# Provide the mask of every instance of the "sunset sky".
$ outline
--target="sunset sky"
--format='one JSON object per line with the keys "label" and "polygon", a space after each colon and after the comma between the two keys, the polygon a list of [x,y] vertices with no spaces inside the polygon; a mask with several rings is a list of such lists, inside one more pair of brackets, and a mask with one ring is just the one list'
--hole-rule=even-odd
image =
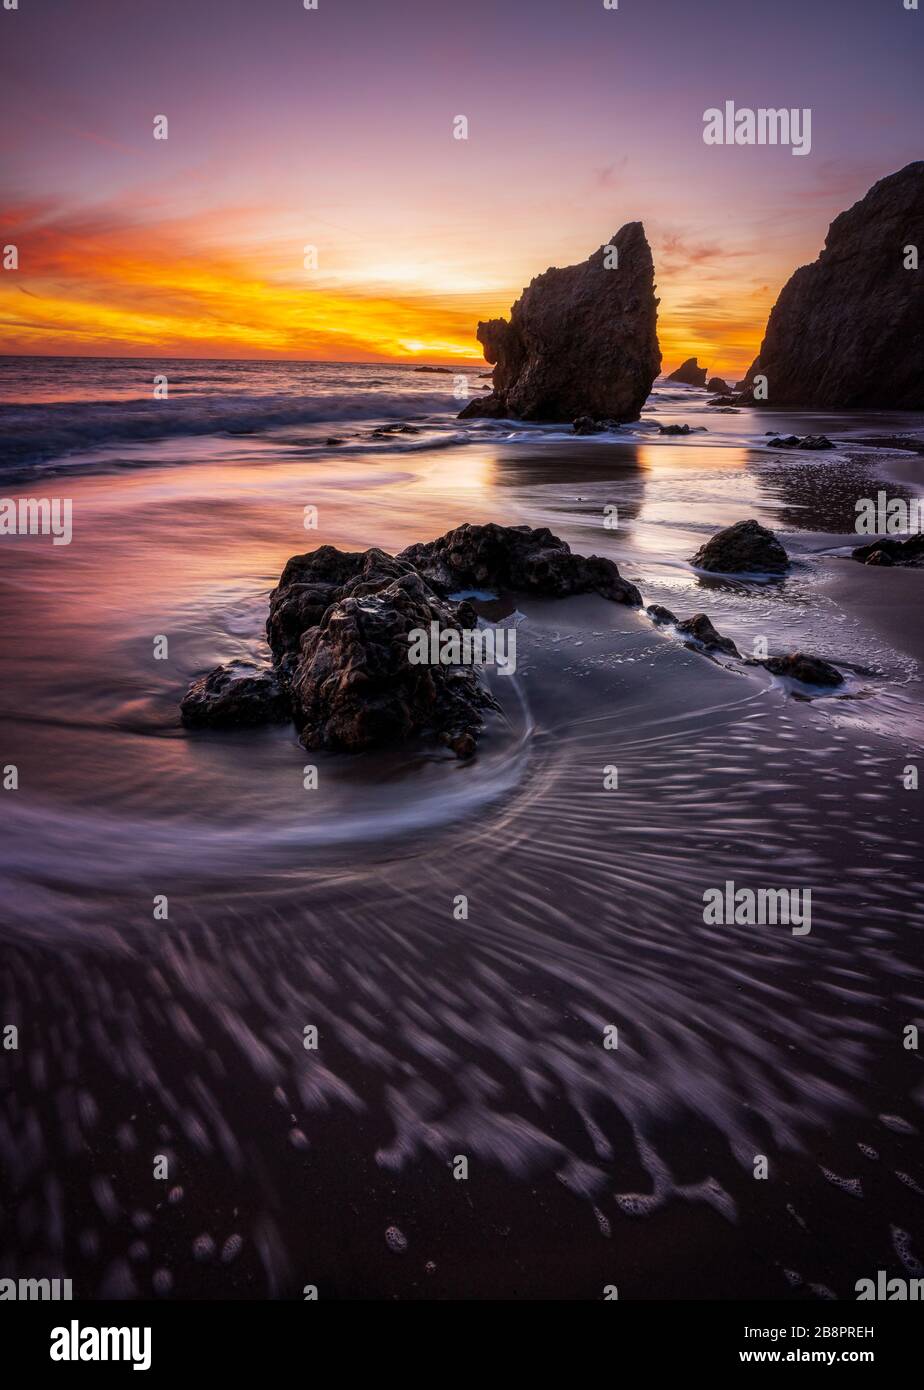
{"label": "sunset sky", "polygon": [[[307,12],[299,0],[20,0],[17,12],[0,9],[0,108],[3,169],[0,245],[17,244],[20,269],[0,272],[0,350],[4,353],[480,361],[475,322],[502,313],[536,272],[582,260],[629,220],[643,220],[655,256],[665,370],[692,354],[721,375],[739,375],[755,355],[770,306],[794,267],[816,256],[830,220],[879,178],[922,156],[920,86],[924,55],[924,12],[906,11],[901,0],[622,0],[613,12],[596,0],[327,0]],[[812,108],[812,153],[798,158],[785,148],[705,146],[702,112],[727,100],[746,106]],[[469,140],[452,139],[453,117],[468,117]],[[169,117],[169,139],[153,140],[156,115]],[[318,270],[303,268],[304,246],[317,246]]]}

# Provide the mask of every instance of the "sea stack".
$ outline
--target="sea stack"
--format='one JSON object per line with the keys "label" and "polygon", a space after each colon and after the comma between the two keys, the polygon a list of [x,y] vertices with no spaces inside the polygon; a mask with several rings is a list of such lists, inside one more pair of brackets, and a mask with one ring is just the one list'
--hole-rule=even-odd
{"label": "sea stack", "polygon": [[533,279],[512,308],[509,321],[502,318],[478,323],[477,336],[487,361],[494,365],[492,393],[467,405],[459,417],[487,416],[566,422],[582,416],[619,422],[637,420],[660,368],[653,258],[640,221],[624,225],[611,241],[578,265],[549,269]]}
{"label": "sea stack", "polygon": [[751,394],[756,374],[767,378],[765,405],[824,409],[875,408],[924,410],[924,270],[915,267],[924,242],[924,161],[917,161],[876,183],[860,201],[833,220],[818,260],[797,270],[784,287],[770,315],[759,354],[744,380],[745,399]]}
{"label": "sea stack", "polygon": [[699,387],[705,387],[707,379],[707,369],[698,367],[697,357],[691,357],[683,362],[677,369],[665,379],[669,382],[684,384]]}

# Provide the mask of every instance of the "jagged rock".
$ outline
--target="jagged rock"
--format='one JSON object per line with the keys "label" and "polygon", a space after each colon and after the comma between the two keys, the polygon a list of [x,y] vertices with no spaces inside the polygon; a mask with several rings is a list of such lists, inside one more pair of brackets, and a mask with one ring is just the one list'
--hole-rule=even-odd
{"label": "jagged rock", "polygon": [[186,723],[222,726],[256,724],[292,716],[307,747],[359,749],[427,733],[439,738],[463,758],[472,755],[485,713],[497,705],[480,684],[475,665],[413,664],[407,635],[415,628],[462,632],[477,627],[476,612],[469,602],[447,597],[459,589],[491,587],[554,596],[593,592],[615,601],[639,606],[640,594],[605,557],[573,555],[566,543],[546,529],[465,524],[432,542],[411,546],[396,557],[378,549],[345,553],[329,545],[290,558],[271,597],[266,629],[274,663],[273,670],[243,664],[220,668],[193,682],[181,704]]}
{"label": "jagged rock", "polygon": [[877,182],[862,199],[831,222],[824,249],[815,262],[797,270],[784,287],[770,315],[760,351],[744,382],[748,390],[759,373],[767,378],[767,405],[820,409],[875,408],[914,410],[924,409],[924,268],[905,269],[905,246],[924,244],[924,161],[918,161]]}
{"label": "jagged rock", "polygon": [[409,567],[383,551],[374,548],[364,552],[342,552],[327,544],[307,554],[294,556],[287,562],[278,585],[270,595],[270,608],[266,628],[269,645],[277,662],[288,654],[297,653],[302,634],[309,628],[320,623],[327,608],[346,597],[371,591],[409,571]]}
{"label": "jagged rock", "polygon": [[716,630],[707,615],[700,613],[685,621],[677,623],[677,630],[692,638],[707,650],[718,650],[737,658],[740,654],[733,640],[723,636]]}
{"label": "jagged rock", "polygon": [[496,588],[559,597],[592,591],[614,601],[640,607],[641,597],[636,586],[620,577],[617,566],[605,557],[573,555],[568,544],[545,528],[507,527],[492,524],[477,526],[466,523],[432,542],[411,545],[396,558],[416,569],[439,594],[446,594],[465,588]]}
{"label": "jagged rock", "polygon": [[912,566],[916,567],[924,565],[924,534],[917,533],[904,540],[892,537],[873,541],[852,550],[852,558],[867,564]]}
{"label": "jagged rock", "polygon": [[449,375],[452,374],[451,369],[445,367],[422,365],[412,368],[415,373],[441,374]]}
{"label": "jagged rock", "polygon": [[767,447],[806,450],[824,450],[836,448],[834,444],[824,435],[809,435],[802,437],[791,435],[786,437],[774,436],[767,439]]}
{"label": "jagged rock", "polygon": [[691,357],[685,361],[672,373],[665,380],[698,387],[705,387],[707,379],[707,368],[699,368],[696,357]]}
{"label": "jagged rock", "polygon": [[663,435],[688,435],[693,431],[689,424],[684,423],[682,424],[659,424],[659,433]]}
{"label": "jagged rock", "polygon": [[680,621],[672,611],[661,605],[654,604],[647,607],[645,612],[657,626],[674,625],[679,633],[692,639],[698,645],[708,651],[718,650],[735,657],[741,656],[733,640],[724,636],[717,631],[707,615],[700,613],[684,621]]}
{"label": "jagged rock", "polygon": [[216,668],[193,682],[181,702],[181,712],[184,723],[191,726],[244,727],[287,720],[291,715],[289,698],[276,671],[243,661]]}
{"label": "jagged rock", "polygon": [[732,389],[723,378],[716,376],[709,379],[706,383],[706,390],[718,394],[728,394]]}
{"label": "jagged rock", "polygon": [[710,406],[726,407],[735,405],[738,401],[738,397],[730,393],[714,396],[708,403]]}
{"label": "jagged rock", "polygon": [[492,395],[471,401],[460,413],[460,417],[504,417],[565,422],[580,416],[629,422],[638,418],[661,364],[656,328],[657,308],[652,257],[641,222],[624,225],[608,245],[616,249],[619,265],[607,269],[607,247],[601,247],[582,263],[564,268],[552,268],[534,278],[513,306],[509,321],[501,318],[478,323],[477,336],[487,361],[495,365]]}
{"label": "jagged rock", "polygon": [[475,667],[410,663],[410,633],[417,628],[428,632],[435,621],[441,633],[475,626],[475,612],[467,605],[450,606],[438,599],[418,574],[406,573],[372,592],[344,598],[327,609],[319,625],[309,628],[302,638],[298,663],[291,686],[294,717],[305,747],[355,751],[406,740],[418,734],[434,734],[463,758],[471,755],[483,726],[482,711],[497,708],[495,701],[480,684]]}
{"label": "jagged rock", "polygon": [[760,663],[774,675],[785,676],[807,684],[831,687],[835,687],[844,683],[844,679],[840,672],[829,663],[819,658],[799,652],[795,652],[785,656],[769,658]]}
{"label": "jagged rock", "polygon": [[573,432],[578,435],[589,435],[603,433],[606,427],[600,422],[594,420],[588,416],[579,416],[573,422]]}
{"label": "jagged rock", "polygon": [[656,625],[661,626],[671,624],[677,624],[679,620],[672,611],[661,605],[655,604],[647,606],[645,610],[647,614]]}
{"label": "jagged rock", "polygon": [[716,413],[740,413],[740,411],[736,408],[728,406],[723,406],[718,408]]}
{"label": "jagged rock", "polygon": [[734,524],[720,531],[701,547],[692,558],[691,563],[702,570],[723,573],[759,572],[782,573],[787,569],[789,562],[785,549],[773,533],[755,520],[751,519]]}

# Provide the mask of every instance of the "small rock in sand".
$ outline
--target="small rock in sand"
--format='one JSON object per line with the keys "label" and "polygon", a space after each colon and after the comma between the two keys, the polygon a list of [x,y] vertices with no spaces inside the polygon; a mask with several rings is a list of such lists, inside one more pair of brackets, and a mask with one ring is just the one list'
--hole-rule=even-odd
{"label": "small rock in sand", "polygon": [[819,658],[798,651],[785,656],[769,658],[762,662],[766,669],[775,675],[784,676],[808,684],[831,687],[835,687],[844,684],[844,679],[840,672],[829,663]]}
{"label": "small rock in sand", "polygon": [[702,570],[719,573],[745,573],[749,572],[782,573],[787,569],[789,562],[786,552],[774,533],[752,518],[737,523],[720,531],[701,547],[692,558],[691,563]]}

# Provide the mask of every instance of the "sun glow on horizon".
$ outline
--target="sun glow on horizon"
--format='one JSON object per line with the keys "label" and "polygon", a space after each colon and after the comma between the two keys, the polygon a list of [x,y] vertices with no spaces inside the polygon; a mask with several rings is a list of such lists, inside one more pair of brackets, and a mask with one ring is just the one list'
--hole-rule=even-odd
{"label": "sun glow on horizon", "polygon": [[[390,260],[369,254],[365,245],[322,247],[317,270],[303,264],[303,247],[277,224],[261,241],[259,230],[264,221],[254,209],[140,221],[115,206],[66,214],[34,204],[10,211],[5,238],[22,246],[18,269],[0,276],[0,320],[4,329],[4,352],[28,355],[167,356],[363,361],[414,361],[475,366],[485,362],[475,334],[478,320],[504,316],[538,267],[527,265],[508,287],[484,274],[484,255],[470,247],[471,269],[465,269],[465,248],[450,246],[442,262],[434,251]],[[739,283],[731,294],[726,269],[671,261],[677,250],[668,240],[658,278],[658,329],[665,372],[694,354],[712,373],[741,376],[754,356],[775,293],[767,284]],[[656,263],[660,260],[657,234],[651,234]]]}

